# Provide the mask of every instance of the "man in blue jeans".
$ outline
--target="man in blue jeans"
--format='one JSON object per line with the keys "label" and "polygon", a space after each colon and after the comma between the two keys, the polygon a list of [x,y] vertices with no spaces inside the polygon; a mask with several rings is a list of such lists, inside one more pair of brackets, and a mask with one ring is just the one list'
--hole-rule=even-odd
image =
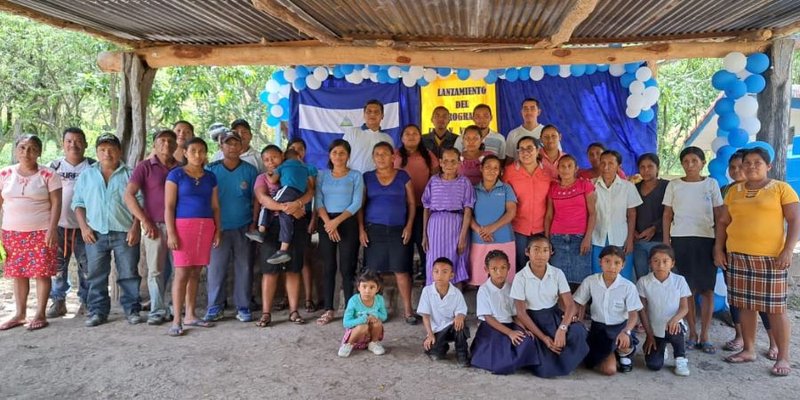
{"label": "man in blue jeans", "polygon": [[223,154],[223,159],[211,163],[205,168],[217,177],[222,230],[222,238],[219,246],[211,249],[211,256],[207,271],[208,307],[204,320],[209,321],[217,321],[224,317],[224,305],[226,300],[225,285],[226,277],[231,264],[233,265],[234,281],[233,297],[237,310],[237,319],[243,322],[253,321],[250,306],[252,282],[252,265],[250,261],[250,244],[245,235],[248,231],[255,229],[255,219],[260,207],[254,208],[254,184],[259,172],[254,166],[241,160],[242,140],[238,133],[227,130],[219,135],[220,147]]}
{"label": "man in blue jeans", "polygon": [[110,299],[108,291],[111,257],[113,253],[117,270],[117,282],[122,292],[120,301],[129,324],[141,323],[139,291],[141,279],[138,273],[138,265],[140,253],[139,241],[141,234],[139,221],[135,219],[125,204],[123,196],[132,171],[121,161],[122,150],[120,140],[110,133],[99,136],[96,142],[96,150],[98,161],[80,175],[76,184],[71,206],[75,212],[86,247],[88,262],[88,280],[89,284],[87,300],[90,317],[84,324],[89,327],[97,326],[106,322],[110,311]]}

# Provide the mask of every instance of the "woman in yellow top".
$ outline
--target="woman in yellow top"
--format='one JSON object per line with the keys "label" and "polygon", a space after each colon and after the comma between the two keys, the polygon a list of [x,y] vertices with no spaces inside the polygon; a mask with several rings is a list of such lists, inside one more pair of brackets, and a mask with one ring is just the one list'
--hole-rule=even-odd
{"label": "woman in yellow top", "polygon": [[724,267],[728,276],[729,302],[740,309],[744,346],[742,351],[727,357],[726,361],[732,363],[750,362],[756,360],[755,341],[757,312],[762,311],[767,313],[778,346],[778,357],[770,373],[777,376],[786,376],[791,372],[789,353],[791,326],[786,313],[787,299],[787,271],[791,264],[792,252],[800,234],[800,208],[798,196],[792,188],[784,182],[771,179],[766,174],[771,168],[769,154],[760,147],[744,151],[743,164],[746,180],[731,187],[725,196],[722,217],[717,225],[714,255],[716,264]]}

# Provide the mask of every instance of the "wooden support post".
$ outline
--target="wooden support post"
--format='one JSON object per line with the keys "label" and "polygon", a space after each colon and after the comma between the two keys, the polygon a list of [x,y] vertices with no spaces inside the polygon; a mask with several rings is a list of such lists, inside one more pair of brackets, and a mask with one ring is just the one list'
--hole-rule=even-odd
{"label": "wooden support post", "polygon": [[149,67],[140,57],[133,53],[122,53],[122,60],[121,83],[120,85],[116,135],[120,138],[123,146],[123,160],[128,166],[132,167],[143,158],[145,151],[147,134],[146,121],[147,104],[157,70]]}
{"label": "wooden support post", "polygon": [[772,145],[776,154],[772,164],[771,177],[780,180],[785,180],[786,174],[786,160],[788,143],[791,139],[789,135],[790,121],[791,85],[792,57],[795,43],[794,39],[779,39],[773,41],[768,51],[771,66],[764,74],[767,84],[766,89],[757,96],[759,104],[758,117],[761,122],[761,129],[757,135],[757,140],[764,141]]}

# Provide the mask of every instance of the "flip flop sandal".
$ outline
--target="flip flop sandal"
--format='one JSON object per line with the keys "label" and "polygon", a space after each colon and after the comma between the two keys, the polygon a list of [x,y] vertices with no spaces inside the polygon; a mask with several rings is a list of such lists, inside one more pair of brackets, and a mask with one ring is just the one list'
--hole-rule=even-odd
{"label": "flip flop sandal", "polygon": [[696,345],[696,348],[702,350],[704,353],[709,354],[715,354],[717,350],[713,344],[709,342],[701,342]]}
{"label": "flip flop sandal", "polygon": [[743,343],[735,340],[732,340],[725,343],[722,348],[725,351],[741,351],[743,348]]}
{"label": "flip flop sandal", "polygon": [[32,320],[28,325],[27,329],[28,331],[32,331],[42,329],[48,326],[49,322],[45,320]]}
{"label": "flip flop sandal", "polygon": [[305,303],[305,311],[308,313],[312,313],[316,311],[317,309],[317,307],[315,303],[311,300],[306,300]]}
{"label": "flip flop sandal", "polygon": [[745,358],[738,354],[734,354],[723,358],[723,362],[724,361],[731,364],[739,364],[753,362],[755,361],[755,357],[754,359],[749,359]]}
{"label": "flip flop sandal", "polygon": [[295,311],[290,312],[289,317],[289,321],[293,323],[298,325],[306,323],[305,322],[305,320],[300,316],[299,312],[295,310]]}
{"label": "flip flop sandal", "polygon": [[316,323],[321,326],[330,323],[334,318],[334,311],[332,310],[327,310],[329,311],[325,311],[317,320]]}
{"label": "flip flop sandal", "polygon": [[413,314],[412,314],[410,315],[409,315],[404,318],[406,324],[411,325],[417,325],[418,321],[417,316]]}
{"label": "flip flop sandal", "polygon": [[182,336],[184,332],[181,325],[172,325],[168,330],[167,335],[173,337]]}
{"label": "flip flop sandal", "polygon": [[698,345],[699,343],[695,340],[691,339],[687,339],[685,342],[686,347],[689,349],[699,349]]}
{"label": "flip flop sandal", "polygon": [[184,326],[199,327],[205,328],[209,328],[214,326],[214,323],[206,321],[201,319],[200,319],[195,320],[190,322],[184,321]]}
{"label": "flip flop sandal", "polygon": [[1,325],[0,326],[0,331],[8,330],[17,327],[26,325],[24,321],[14,320],[10,320]]}
{"label": "flip flop sandal", "polygon": [[266,327],[270,325],[271,321],[271,314],[269,313],[263,313],[261,317],[258,322],[254,323],[258,327]]}

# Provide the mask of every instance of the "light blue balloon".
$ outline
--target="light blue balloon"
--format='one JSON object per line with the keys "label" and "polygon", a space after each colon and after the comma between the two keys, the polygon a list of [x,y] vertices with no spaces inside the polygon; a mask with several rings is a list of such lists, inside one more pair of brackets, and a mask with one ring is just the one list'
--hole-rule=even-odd
{"label": "light blue balloon", "polygon": [[273,73],[271,77],[275,80],[281,85],[285,85],[285,84],[289,83],[285,78],[283,70],[278,70]]}
{"label": "light blue balloon", "polygon": [[515,82],[519,77],[519,70],[516,68],[508,68],[506,71],[505,75],[505,79],[509,82]]}
{"label": "light blue balloon", "polygon": [[734,107],[735,103],[733,99],[724,97],[719,100],[714,106],[714,110],[718,115],[722,115],[729,114],[734,112]]}
{"label": "light blue balloon", "polygon": [[726,137],[729,135],[729,131],[724,130],[720,129],[718,129],[717,133],[717,137]]}
{"label": "light blue balloon", "polygon": [[557,65],[546,65],[542,67],[546,75],[554,77],[559,75],[560,67]]}
{"label": "light blue balloon", "polygon": [[586,64],[586,69],[585,74],[587,75],[591,75],[598,71],[599,68],[598,68],[597,64]]}
{"label": "light blue balloon", "polygon": [[395,83],[399,82],[400,79],[398,78],[393,78],[390,76],[388,81],[386,82],[389,84],[395,84]]}
{"label": "light blue balloon", "polygon": [[424,76],[423,78],[419,78],[417,81],[417,85],[421,87],[427,86],[429,83],[428,81],[424,79]]}
{"label": "light blue balloon", "polygon": [[769,58],[766,54],[762,53],[753,53],[747,57],[747,60],[745,69],[750,72],[754,74],[760,74],[764,72],[769,68],[770,62]]}
{"label": "light blue balloon", "polygon": [[408,65],[402,65],[401,67],[400,65],[401,71],[407,72],[410,71],[410,66]]}
{"label": "light blue balloon", "polygon": [[382,69],[378,71],[377,75],[377,79],[379,83],[388,83],[390,77],[387,71]]}
{"label": "light blue balloon", "polygon": [[339,65],[335,65],[337,66],[334,66],[332,73],[335,78],[340,79],[344,78],[345,74],[346,75],[343,71],[342,67]]}
{"label": "light blue balloon", "polygon": [[[744,81],[737,79],[729,84],[725,91],[726,96],[733,99],[737,99],[743,96],[748,92],[747,87]],[[758,75],[750,75],[753,76],[760,76]]]}
{"label": "light blue balloon", "polygon": [[360,71],[364,69],[364,65],[362,64],[354,64],[353,66],[353,70],[356,71]]}
{"label": "light blue balloon", "polygon": [[775,151],[772,145],[766,142],[762,141],[754,141],[742,146],[745,148],[750,149],[758,147],[762,148],[768,152],[770,158],[770,162],[775,159]]}
{"label": "light blue balloon", "polygon": [[341,71],[344,75],[348,75],[354,71],[354,65],[352,64],[341,64],[340,67]]}
{"label": "light blue balloon", "polygon": [[639,62],[635,62],[633,63],[628,63],[624,65],[624,68],[626,73],[635,74],[641,65],[641,63]]}
{"label": "light blue balloon", "polygon": [[709,174],[713,176],[718,175],[724,176],[726,172],[727,168],[727,161],[719,157],[717,157],[709,162],[708,167]]}
{"label": "light blue balloon", "polygon": [[290,106],[290,103],[289,98],[281,98],[278,103],[284,110],[289,110]]}
{"label": "light blue balloon", "polygon": [[280,120],[283,121],[289,121],[291,116],[289,111],[286,111],[281,115]]}
{"label": "light blue balloon", "polygon": [[572,76],[578,77],[583,75],[587,72],[587,68],[586,65],[582,64],[575,64],[570,66],[570,72]]}
{"label": "light blue balloon", "polygon": [[267,125],[274,127],[275,127],[279,126],[280,122],[280,119],[275,117],[271,115],[269,115],[266,120]]}
{"label": "light blue balloon", "polygon": [[601,65],[597,65],[597,71],[602,72],[607,72],[609,69],[609,64],[599,64]]}
{"label": "light blue balloon", "polygon": [[711,79],[712,85],[715,89],[720,90],[724,90],[731,84],[738,79],[736,75],[726,70],[719,70],[713,74]]}
{"label": "light blue balloon", "polygon": [[625,88],[629,88],[631,83],[635,80],[636,80],[635,74],[633,73],[624,73],[620,78],[620,84]]}
{"label": "light blue balloon", "polygon": [[747,144],[749,137],[748,133],[742,129],[731,130],[728,136],[728,141],[729,145],[736,148],[740,148]]}
{"label": "light blue balloon", "polygon": [[269,93],[265,90],[259,93],[259,100],[264,104],[268,104],[268,101]]}
{"label": "light blue balloon", "polygon": [[759,93],[763,91],[766,87],[766,83],[765,79],[762,75],[758,74],[748,76],[745,80],[744,83],[746,87],[746,91],[749,93]]}
{"label": "light blue balloon", "polygon": [[305,77],[299,77],[295,79],[294,84],[294,85],[298,91],[306,90],[307,86],[307,85]]}
{"label": "light blue balloon", "polygon": [[640,122],[645,123],[649,123],[654,120],[655,114],[655,113],[652,108],[646,110],[642,110],[637,118]]}
{"label": "light blue balloon", "polygon": [[730,158],[737,150],[736,148],[730,145],[724,145],[718,149],[716,154],[717,158],[721,159],[723,163],[727,164],[730,159]]}
{"label": "light blue balloon", "polygon": [[437,74],[441,76],[446,77],[450,75],[452,71],[452,69],[447,67],[438,67],[437,69],[436,67]]}
{"label": "light blue balloon", "polygon": [[727,113],[718,116],[718,125],[720,129],[724,130],[729,131],[729,141],[732,134],[733,134],[734,130],[738,129],[740,121],[738,116],[734,113]]}
{"label": "light blue balloon", "polygon": [[529,67],[523,67],[519,69],[519,75],[518,80],[522,81],[526,81],[530,80],[530,72],[531,68]]}
{"label": "light blue balloon", "polygon": [[645,82],[645,88],[650,87],[658,87],[658,83],[656,79],[655,78],[651,78]]}
{"label": "light blue balloon", "polygon": [[380,71],[380,66],[378,65],[369,65],[367,68],[369,72],[374,73],[376,73]]}
{"label": "light blue balloon", "polygon": [[295,67],[296,77],[299,78],[305,78],[310,72],[308,68],[303,65],[299,65]]}
{"label": "light blue balloon", "polygon": [[498,77],[494,70],[490,70],[487,75],[484,79],[485,82],[489,84],[495,84],[498,79]]}
{"label": "light blue balloon", "polygon": [[465,80],[469,79],[470,73],[471,72],[467,69],[458,69],[457,74],[458,78],[461,80]]}

